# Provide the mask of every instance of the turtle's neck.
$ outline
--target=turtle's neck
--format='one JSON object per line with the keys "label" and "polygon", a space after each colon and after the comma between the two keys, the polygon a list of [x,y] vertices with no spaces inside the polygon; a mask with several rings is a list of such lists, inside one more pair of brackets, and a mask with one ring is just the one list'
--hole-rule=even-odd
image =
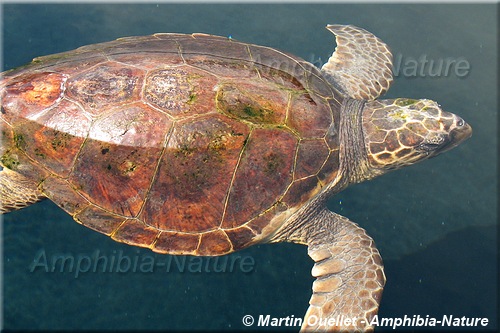
{"label": "turtle's neck", "polygon": [[362,111],[366,102],[361,100],[346,98],[343,102],[341,109],[341,119],[339,128],[340,140],[340,169],[348,183],[358,183],[376,176],[369,166],[365,144],[362,122]]}

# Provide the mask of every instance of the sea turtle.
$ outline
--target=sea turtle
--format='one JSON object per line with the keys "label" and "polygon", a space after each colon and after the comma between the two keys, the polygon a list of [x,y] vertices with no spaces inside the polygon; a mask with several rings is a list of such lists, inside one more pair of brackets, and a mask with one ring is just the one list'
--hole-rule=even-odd
{"label": "sea turtle", "polygon": [[392,83],[392,56],[388,46],[366,30],[352,26],[328,25],[327,29],[336,35],[337,48],[321,70],[302,59],[271,48],[243,43],[230,38],[201,34],[157,34],[149,36],[124,38],[35,59],[28,65],[3,73],[1,83],[1,131],[2,135],[0,187],[2,213],[21,208],[47,197],[67,212],[79,223],[109,236],[114,240],[168,254],[211,256],[223,255],[259,243],[284,241],[308,245],[308,255],[316,262],[311,272],[316,279],[302,329],[359,330],[373,329],[370,320],[377,311],[385,280],[381,258],[371,238],[358,225],[326,208],[326,200],[348,186],[437,155],[457,145],[471,135],[471,128],[460,117],[444,111],[434,101],[402,98],[386,100],[376,100]]}

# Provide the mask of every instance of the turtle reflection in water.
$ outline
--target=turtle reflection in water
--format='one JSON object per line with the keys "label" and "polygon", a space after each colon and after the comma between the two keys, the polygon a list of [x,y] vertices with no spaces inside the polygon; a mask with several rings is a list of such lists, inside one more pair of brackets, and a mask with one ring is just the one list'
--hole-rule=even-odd
{"label": "turtle reflection in water", "polygon": [[[371,33],[353,26],[328,25],[328,29],[336,36],[337,48],[327,63],[320,69],[297,57],[266,47],[242,43],[232,39],[202,34],[157,34],[150,36],[125,38],[36,59],[26,66],[3,73],[1,84],[1,131],[2,135],[0,189],[3,213],[24,207],[43,198],[49,198],[72,216],[77,222],[127,244],[149,248],[158,253],[203,256],[223,255],[258,243],[290,242],[308,245],[308,255],[315,261],[313,292],[302,328],[308,330],[371,330],[370,319],[376,314],[385,282],[382,261],[372,239],[356,224],[326,208],[326,200],[348,186],[437,155],[457,145],[471,135],[471,128],[460,117],[444,111],[434,101],[405,99],[376,100],[392,83],[392,56],[387,46]],[[357,319],[354,325],[308,326],[308,318],[315,316],[324,324],[340,315]]]}

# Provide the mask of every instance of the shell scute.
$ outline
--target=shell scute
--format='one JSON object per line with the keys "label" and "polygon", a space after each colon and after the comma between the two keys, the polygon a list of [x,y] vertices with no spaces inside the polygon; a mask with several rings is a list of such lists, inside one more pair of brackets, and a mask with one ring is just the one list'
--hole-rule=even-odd
{"label": "shell scute", "polygon": [[165,114],[142,103],[135,103],[113,108],[94,122],[89,132],[89,138],[95,140],[106,142],[111,144],[135,147],[150,147],[159,148],[164,145],[165,137],[173,125],[173,121]]}
{"label": "shell scute", "polygon": [[325,163],[318,173],[318,177],[322,184],[327,184],[333,181],[337,176],[340,171],[340,165],[339,152],[337,147],[337,150],[332,151],[329,156]]}
{"label": "shell scute", "polygon": [[84,110],[81,106],[66,99],[64,99],[52,109],[46,111],[36,118],[36,122],[48,128],[77,137],[84,138],[87,136],[92,123],[92,116]]}
{"label": "shell scute", "polygon": [[322,187],[318,181],[318,177],[314,176],[309,177],[305,178],[294,181],[290,188],[288,190],[286,196],[282,199],[286,202],[291,206],[298,206],[302,203],[307,201],[311,197],[318,193]]}
{"label": "shell scute", "polygon": [[[262,238],[267,236],[266,229],[274,230],[272,229],[276,227],[273,225],[280,225],[289,215],[290,207],[282,201],[278,201],[268,209],[263,212],[255,218],[254,218],[244,225],[249,228],[257,235],[255,239],[251,240],[250,238],[248,241],[256,241]],[[246,235],[249,236],[249,234]]]}
{"label": "shell scute", "polygon": [[90,68],[97,66],[104,63],[109,60],[105,57],[94,53],[78,55],[74,54],[73,55],[66,53],[63,53],[50,56],[46,56],[48,59],[44,57],[34,60],[37,61],[38,59],[41,65],[49,61],[53,61],[58,63],[54,66],[49,66],[50,70],[59,73],[70,76],[86,71]]}
{"label": "shell scute", "polygon": [[239,61],[252,61],[251,57],[249,53],[247,44],[242,43],[226,38],[217,36],[197,35],[188,35],[176,39],[179,44],[181,54],[188,64],[191,58],[191,57],[199,55],[206,56],[214,56],[218,58],[231,59],[235,59]]}
{"label": "shell scute", "polygon": [[180,122],[175,126],[159,164],[157,173],[141,218],[148,224],[156,227],[161,230],[192,232],[199,232],[211,230],[218,227],[222,218],[226,197],[236,165],[250,130],[246,125],[234,120],[215,115]]}
{"label": "shell scute", "polygon": [[[113,55],[128,54],[142,54],[146,53],[154,55],[155,54],[165,55],[166,54],[170,55],[179,54],[179,44],[175,38],[165,39],[158,38],[158,36],[145,36],[143,37],[135,37],[127,39],[121,39],[116,41],[117,45],[110,47],[108,53]],[[136,65],[139,63],[134,63],[131,65]],[[170,57],[169,62],[170,64]]]}
{"label": "shell scute", "polygon": [[144,58],[144,54],[139,52],[140,53],[133,53],[115,54],[108,56],[113,62],[120,63],[124,64],[128,66],[138,68],[145,71],[152,71],[157,70],[163,68],[167,69],[170,68],[174,68],[183,65],[184,61],[178,52],[166,53],[152,53],[145,57]]}
{"label": "shell scute", "polygon": [[277,129],[256,128],[251,134],[245,147],[229,193],[229,198],[222,228],[234,228],[254,218],[277,202],[284,193],[292,180],[292,172],[296,148],[298,144],[297,138],[288,131]]}
{"label": "shell scute", "polygon": [[159,253],[165,253],[183,255],[194,255],[197,248],[198,248],[201,236],[201,234],[193,234],[177,232],[162,231],[156,241],[153,245],[152,250]]}
{"label": "shell scute", "polygon": [[324,98],[331,99],[335,105],[334,108],[339,108],[340,104],[338,100],[335,99],[336,93],[333,88],[326,80],[319,70],[319,69],[314,66],[310,64],[303,64],[307,69],[306,73],[307,90],[314,92],[312,95]]}
{"label": "shell scute", "polygon": [[217,96],[217,107],[219,111],[233,118],[244,120],[258,125],[263,124],[284,125],[287,113],[289,95],[287,91],[275,89],[267,83],[262,83],[258,81],[246,83],[235,80],[235,81],[226,82],[218,87]]}
{"label": "shell scute", "polygon": [[107,212],[100,208],[93,205],[89,205],[89,206],[80,211],[75,215],[73,216],[76,221],[94,230],[110,236],[126,219],[125,217],[117,215],[113,213]]}
{"label": "shell scute", "polygon": [[255,238],[256,234],[253,230],[246,226],[243,226],[238,228],[232,229],[226,229],[225,232],[231,243],[234,251],[244,248],[250,245],[253,239]]}
{"label": "shell scute", "polygon": [[142,222],[136,219],[127,219],[116,229],[113,232],[111,236],[114,240],[125,242],[132,245],[139,245],[144,246],[153,244],[160,232],[158,229],[147,226]]}
{"label": "shell scute", "polygon": [[144,100],[149,104],[174,117],[184,117],[197,114],[203,114],[211,112],[215,109],[215,87],[218,81],[214,76],[193,68],[184,66],[174,68],[152,71],[148,73],[144,90]]}
{"label": "shell scute", "polygon": [[217,230],[206,233],[203,233],[201,236],[200,243],[196,253],[199,255],[210,255],[215,253],[219,254],[223,254],[228,253],[232,251],[232,245],[227,236],[225,232],[221,230]]}
{"label": "shell scute", "polygon": [[198,68],[220,78],[235,78],[240,80],[245,78],[250,79],[258,79],[258,74],[252,62],[239,59],[227,59],[214,56],[199,54],[190,54],[185,56],[185,62],[191,66]]}
{"label": "shell scute", "polygon": [[295,170],[295,178],[298,179],[310,176],[311,175],[317,174],[329,155],[329,151],[328,147],[326,143],[323,139],[312,139],[308,140],[302,140],[300,143],[297,155],[297,158]]}
{"label": "shell scute", "polygon": [[149,147],[143,150],[136,146],[117,145],[111,143],[89,138],[82,147],[76,162],[69,177],[70,183],[85,197],[90,201],[112,212],[126,216],[135,217],[139,212],[143,204],[154,174],[156,165],[162,151],[162,147]]}
{"label": "shell scute", "polygon": [[[87,200],[72,187],[68,182],[68,181],[59,177],[51,175],[42,181],[40,185],[40,190],[51,200],[55,202],[69,214],[73,215],[81,211],[90,205],[90,202]],[[113,229],[109,229],[109,234]]]}
{"label": "shell scute", "polygon": [[[19,148],[23,150],[33,161],[61,177],[68,177],[75,159],[85,139],[84,137],[71,135],[67,132],[58,130],[33,121],[18,122],[14,126],[14,132],[17,138]],[[83,121],[82,126],[86,126]]]}
{"label": "shell scute", "polygon": [[67,96],[72,99],[81,103],[87,111],[95,115],[99,115],[111,105],[118,105],[138,100],[144,72],[134,67],[128,67],[118,63],[110,62],[96,66],[70,78],[67,83]]}
{"label": "shell scute", "polygon": [[1,104],[2,102],[2,117],[7,120],[12,122],[17,118],[31,118],[35,117],[42,112],[58,103],[62,98],[64,91],[64,84],[67,78],[65,75],[51,72],[43,72],[39,73],[25,73],[15,78],[2,89]]}
{"label": "shell scute", "polygon": [[302,138],[323,138],[326,134],[329,127],[333,120],[331,111],[329,105],[324,102],[319,103],[319,104],[312,99],[309,94],[301,94],[292,97],[289,116],[287,120],[287,126],[288,126],[296,130]]}

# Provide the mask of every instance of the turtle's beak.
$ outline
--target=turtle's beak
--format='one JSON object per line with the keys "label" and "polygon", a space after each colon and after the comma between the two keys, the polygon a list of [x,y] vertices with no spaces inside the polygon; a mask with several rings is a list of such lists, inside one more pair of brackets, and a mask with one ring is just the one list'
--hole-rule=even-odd
{"label": "turtle's beak", "polygon": [[472,127],[461,118],[455,115],[455,127],[450,131],[449,136],[449,144],[440,151],[442,152],[447,151],[457,146],[467,139],[472,136]]}
{"label": "turtle's beak", "polygon": [[460,143],[472,136],[472,128],[469,124],[464,121],[463,125],[452,130],[453,131],[449,134],[454,142]]}

